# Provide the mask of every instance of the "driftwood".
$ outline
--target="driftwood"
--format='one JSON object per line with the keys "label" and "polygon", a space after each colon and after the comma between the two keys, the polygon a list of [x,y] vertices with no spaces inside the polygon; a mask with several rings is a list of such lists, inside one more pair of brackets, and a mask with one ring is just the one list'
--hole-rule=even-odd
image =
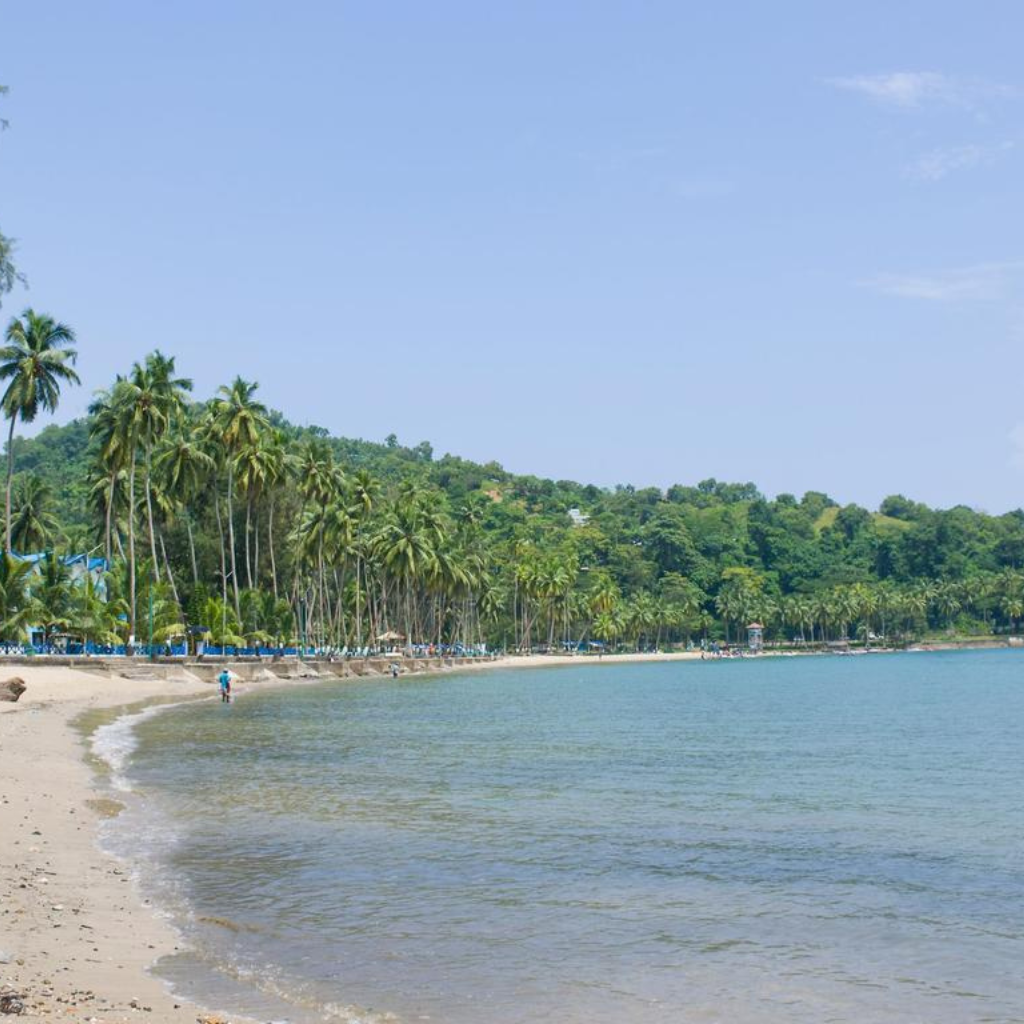
{"label": "driftwood", "polygon": [[0,701],[12,702],[16,702],[28,687],[20,677],[13,677],[3,682],[0,682]]}

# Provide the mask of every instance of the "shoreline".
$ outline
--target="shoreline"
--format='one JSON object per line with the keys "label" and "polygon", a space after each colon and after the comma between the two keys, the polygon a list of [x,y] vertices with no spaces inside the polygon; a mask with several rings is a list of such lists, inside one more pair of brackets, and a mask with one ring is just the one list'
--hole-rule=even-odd
{"label": "shoreline", "polygon": [[[96,1024],[144,1019],[165,1024],[199,1021],[224,1022],[228,1016],[187,1002],[149,971],[156,961],[184,946],[174,926],[150,903],[129,866],[101,847],[99,833],[103,820],[121,809],[95,762],[89,739],[97,726],[154,704],[215,697],[213,678],[220,665],[208,665],[207,680],[179,665],[140,676],[140,666],[123,665],[120,675],[94,662],[87,670],[37,661],[32,664],[0,665],[0,680],[19,675],[29,687],[17,703],[0,703],[0,746],[5,776],[0,798],[0,990],[23,997],[27,1019],[58,1018]],[[653,654],[511,656],[467,664],[420,666],[402,676],[578,666],[701,661],[700,651]],[[239,682],[239,693],[326,681],[365,678],[363,673],[337,671],[344,665],[323,666],[325,671],[282,678],[268,674]],[[768,652],[760,657],[789,656],[789,652]],[[929,650],[949,649],[949,645],[928,645]]]}
{"label": "shoreline", "polygon": [[[160,959],[184,948],[179,933],[146,896],[129,865],[100,845],[102,822],[123,809],[90,747],[95,728],[149,706],[215,697],[219,663],[195,666],[121,662],[52,663],[60,659],[1,659],[0,681],[17,676],[28,685],[18,702],[0,702],[0,754],[4,762],[0,797],[0,995],[13,994],[24,1003],[23,1020],[65,1019],[97,1024],[145,1020],[158,1024],[244,1022],[245,1017],[197,1005],[174,993],[150,969]],[[292,666],[283,678],[251,665],[231,664],[240,678],[237,693],[336,680],[340,682],[367,677],[350,665]],[[418,665],[401,675],[410,676],[580,665],[579,657],[535,655],[465,663]],[[663,662],[700,659],[692,653],[587,657],[585,663]],[[385,664],[373,668],[372,677],[388,678]]]}
{"label": "shoreline", "polygon": [[181,941],[169,921],[160,917],[140,889],[129,867],[101,848],[98,835],[101,821],[120,809],[90,763],[86,738],[74,723],[85,714],[119,711],[146,701],[204,696],[208,687],[196,680],[127,680],[52,666],[18,670],[29,687],[17,704],[0,704],[0,746],[4,762],[4,782],[0,803],[0,884],[3,898],[0,982],[23,999],[26,1018],[114,1022],[144,1018],[168,1023],[194,1021],[203,1011],[176,997],[148,969],[160,957],[175,950]]}

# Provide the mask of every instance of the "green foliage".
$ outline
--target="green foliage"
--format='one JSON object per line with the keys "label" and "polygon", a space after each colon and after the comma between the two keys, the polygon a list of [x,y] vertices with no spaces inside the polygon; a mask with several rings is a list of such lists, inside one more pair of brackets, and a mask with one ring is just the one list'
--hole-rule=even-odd
{"label": "green foliage", "polygon": [[25,630],[35,617],[36,611],[35,605],[30,596],[29,579],[32,569],[30,563],[18,561],[5,554],[0,554],[0,638],[9,641],[19,641],[24,638]]}
{"label": "green foliage", "polygon": [[30,599],[8,565],[9,601],[0,594],[0,616],[12,637],[29,621],[101,637],[147,636],[151,593],[155,640],[176,636],[189,625],[206,626],[212,643],[289,644],[300,634],[319,647],[365,646],[381,636],[427,643],[489,643],[521,648],[569,648],[590,639],[645,648],[703,638],[745,640],[747,623],[761,621],[770,639],[892,641],[953,629],[970,633],[1015,630],[1024,618],[1024,511],[994,517],[962,507],[937,511],[898,495],[887,498],[877,512],[837,503],[819,491],[768,499],[752,484],[705,480],[692,487],[608,489],[509,473],[495,462],[482,465],[446,453],[437,458],[427,442],[405,448],[393,434],[383,443],[330,437],[322,428],[296,427],[258,401],[256,384],[238,378],[207,403],[188,401],[189,382],[175,378],[173,361],[155,352],[96,400],[88,418],[15,442],[14,533],[19,542],[42,549],[71,539],[110,551],[107,602],[92,588],[68,588],[48,561]]}

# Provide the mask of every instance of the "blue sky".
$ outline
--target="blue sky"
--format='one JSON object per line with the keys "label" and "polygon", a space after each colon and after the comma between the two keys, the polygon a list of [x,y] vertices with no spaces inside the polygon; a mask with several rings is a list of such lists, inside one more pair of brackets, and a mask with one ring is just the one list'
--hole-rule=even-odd
{"label": "blue sky", "polygon": [[0,229],[16,238],[31,288],[4,301],[4,318],[30,303],[77,327],[84,387],[63,400],[60,420],[83,411],[92,392],[154,347],[174,354],[203,397],[236,373],[260,381],[262,398],[295,420],[378,441],[388,434],[519,471],[605,484],[753,480],[768,494],[816,489],[870,506],[897,490],[919,500],[1004,511],[1024,504],[1024,90],[1019,53],[1024,11],[1020,3],[557,3],[127,2],[20,4],[0,1],[0,80],[12,89],[0,108],[12,125],[0,138]]}

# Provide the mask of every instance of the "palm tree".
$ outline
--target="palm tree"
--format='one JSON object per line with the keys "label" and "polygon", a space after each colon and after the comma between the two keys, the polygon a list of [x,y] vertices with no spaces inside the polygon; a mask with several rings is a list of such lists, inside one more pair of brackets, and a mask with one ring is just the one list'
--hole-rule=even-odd
{"label": "palm tree", "polygon": [[119,639],[116,629],[116,620],[115,615],[116,603],[108,598],[105,587],[97,583],[91,573],[87,572],[82,580],[74,587],[69,612],[70,629],[80,634],[85,645],[98,641],[105,644],[116,644]]}
{"label": "palm tree", "polygon": [[615,607],[611,607],[598,613],[593,625],[594,633],[608,646],[613,647],[623,628],[621,612]]}
{"label": "palm tree", "polygon": [[[354,547],[356,556],[355,595],[356,643],[362,644],[362,617],[363,603],[360,593],[360,579],[366,551],[366,525],[373,511],[380,489],[379,483],[365,470],[358,470],[354,475],[352,481],[352,496],[355,504],[353,510],[357,525],[357,535]],[[271,504],[271,515],[274,508]]]}
{"label": "palm tree", "polygon": [[627,607],[626,614],[629,629],[634,641],[634,648],[639,652],[641,635],[645,637],[649,646],[652,632],[657,626],[657,610],[651,594],[646,591],[640,591],[632,597]]}
{"label": "palm tree", "polygon": [[40,569],[38,580],[33,583],[32,591],[46,640],[50,640],[57,629],[66,629],[69,625],[73,610],[70,571],[63,556],[54,551],[48,551],[38,565]]}
{"label": "palm tree", "polygon": [[[814,621],[818,623],[820,630],[821,642],[826,643],[829,623],[835,619],[834,602],[831,594],[826,591],[817,591],[811,599],[811,605]],[[813,640],[813,623],[812,625],[812,642]]]}
{"label": "palm tree", "polygon": [[962,608],[962,590],[960,584],[949,581],[943,581],[939,585],[936,597],[936,603],[938,611],[948,626],[952,629],[953,621]]}
{"label": "palm tree", "polygon": [[414,582],[425,574],[434,554],[432,532],[427,523],[422,502],[415,487],[404,489],[388,508],[375,543],[376,552],[384,569],[397,581],[400,587],[400,599],[403,610],[406,640],[412,642],[412,594]]}
{"label": "palm tree", "polygon": [[[27,285],[26,279],[24,275],[18,271],[13,261],[13,255],[15,247],[15,240],[4,235],[0,231],[0,297],[12,290],[16,284]],[[4,122],[0,121],[0,127],[3,127]],[[0,87],[1,94],[4,87]]]}
{"label": "palm tree", "polygon": [[189,543],[190,557],[194,584],[198,584],[199,578],[192,524],[192,505],[205,489],[210,476],[215,467],[215,461],[203,445],[203,439],[198,430],[194,428],[190,430],[180,429],[157,449],[154,458],[154,466],[160,479],[162,488],[183,511]]}
{"label": "palm tree", "polygon": [[292,462],[283,431],[274,429],[266,446],[266,472],[265,485],[268,495],[267,536],[267,544],[270,556],[272,585],[274,597],[278,597],[278,579],[277,556],[274,531],[274,522],[278,493],[291,478]]}
{"label": "palm tree", "polygon": [[237,455],[245,448],[257,445],[260,435],[268,424],[266,407],[253,398],[259,383],[246,381],[239,376],[228,386],[221,386],[212,406],[211,428],[220,448],[220,453],[227,470],[227,513],[231,570],[236,618],[240,617],[239,586],[237,573],[233,515],[233,495]]}
{"label": "palm tree", "polygon": [[45,547],[50,538],[59,530],[59,524],[52,510],[52,493],[48,485],[37,476],[32,475],[19,480],[15,496],[15,509],[12,527],[12,545],[24,552],[38,551]]}
{"label": "palm tree", "polygon": [[29,593],[29,578],[33,567],[31,562],[19,560],[5,554],[0,557],[0,639],[8,642],[21,638],[27,625],[32,621],[35,613],[34,605]]}
{"label": "palm tree", "polygon": [[0,348],[0,379],[9,382],[0,402],[4,415],[11,420],[7,446],[8,457],[5,514],[5,552],[11,554],[11,507],[13,467],[13,441],[15,426],[18,419],[25,423],[34,421],[40,409],[53,413],[59,402],[62,384],[77,384],[81,382],[72,367],[77,358],[77,351],[69,346],[76,340],[72,328],[27,308],[20,318],[12,319],[5,332],[6,345]]}
{"label": "palm tree", "polygon": [[129,546],[129,613],[130,635],[135,636],[137,620],[137,582],[135,532],[136,498],[135,488],[139,448],[143,451],[145,477],[144,481],[153,575],[156,581],[160,580],[152,502],[152,454],[155,442],[162,432],[177,421],[183,409],[185,394],[193,387],[189,378],[175,378],[175,360],[156,351],[147,356],[143,364],[135,363],[129,376],[118,379],[109,395],[100,400],[101,407],[109,404],[109,413],[104,410],[104,431],[109,427],[115,440],[109,442],[108,449],[117,451],[127,462],[129,474],[128,522]]}
{"label": "palm tree", "polygon": [[105,556],[108,567],[112,564],[112,548],[111,543],[115,501],[115,489],[123,474],[127,459],[126,433],[122,424],[123,407],[118,400],[119,392],[118,387],[125,379],[119,375],[112,388],[98,392],[89,407],[91,439],[97,446],[94,487],[98,498],[101,488],[103,493],[104,531],[104,542]]}
{"label": "palm tree", "polygon": [[190,378],[175,378],[175,359],[156,351],[146,357],[144,364],[135,363],[127,382],[131,390],[128,394],[132,414],[130,419],[133,459],[137,445],[141,444],[144,456],[145,481],[144,481],[151,555],[155,579],[160,580],[159,561],[156,548],[152,495],[152,453],[157,438],[178,420],[184,407],[185,396],[193,388]]}
{"label": "palm tree", "polygon": [[[278,433],[270,430],[261,432],[253,443],[246,443],[240,449],[236,457],[235,473],[240,489],[246,496],[245,545],[245,562],[247,582],[250,589],[259,584],[259,498],[266,489],[274,484],[282,469],[283,456]],[[255,517],[255,543],[253,543]]]}

